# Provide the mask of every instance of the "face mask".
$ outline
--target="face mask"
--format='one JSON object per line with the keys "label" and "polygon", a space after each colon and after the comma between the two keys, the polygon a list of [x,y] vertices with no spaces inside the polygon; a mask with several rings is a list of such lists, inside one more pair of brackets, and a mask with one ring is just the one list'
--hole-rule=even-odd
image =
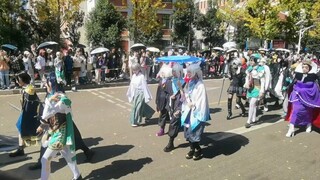
{"label": "face mask", "polygon": [[192,78],[191,78],[187,76],[184,78],[184,80],[187,84],[188,83],[190,82]]}

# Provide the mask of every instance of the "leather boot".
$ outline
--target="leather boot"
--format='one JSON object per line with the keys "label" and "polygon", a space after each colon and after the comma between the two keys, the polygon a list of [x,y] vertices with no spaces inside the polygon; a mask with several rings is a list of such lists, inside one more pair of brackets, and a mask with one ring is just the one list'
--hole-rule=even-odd
{"label": "leather boot", "polygon": [[170,137],[168,144],[164,149],[164,152],[169,152],[173,150],[174,148],[174,143],[173,145],[174,138],[172,138]]}
{"label": "leather boot", "polygon": [[9,157],[14,157],[26,155],[24,154],[24,150],[23,146],[19,146],[19,147],[15,152],[9,153]]}
{"label": "leather boot", "polygon": [[228,113],[227,118],[228,120],[231,119],[232,113],[231,106],[232,108],[232,99],[229,99],[228,97],[228,105],[227,103],[228,109]]}

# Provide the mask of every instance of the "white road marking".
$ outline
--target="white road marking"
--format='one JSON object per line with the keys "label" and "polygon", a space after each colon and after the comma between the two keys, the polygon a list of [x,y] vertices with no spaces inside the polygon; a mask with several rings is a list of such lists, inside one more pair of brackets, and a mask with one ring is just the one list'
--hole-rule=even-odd
{"label": "white road marking", "polygon": [[108,102],[115,103],[115,102],[109,99],[107,99]]}
{"label": "white road marking", "polygon": [[209,87],[205,89],[208,91],[218,89],[220,89],[220,87]]}
{"label": "white road marking", "polygon": [[97,96],[98,94],[93,92],[89,92],[92,94]]}
{"label": "white road marking", "polygon": [[120,104],[115,104],[118,106],[122,108],[126,109],[127,107]]}
{"label": "white road marking", "polygon": [[102,99],[107,99],[103,96],[99,96],[101,95],[97,96]]}

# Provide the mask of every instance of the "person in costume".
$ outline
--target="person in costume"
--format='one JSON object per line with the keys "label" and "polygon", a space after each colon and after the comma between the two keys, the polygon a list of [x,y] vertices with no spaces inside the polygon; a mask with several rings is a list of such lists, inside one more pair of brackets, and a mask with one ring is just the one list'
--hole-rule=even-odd
{"label": "person in costume", "polygon": [[66,85],[65,77],[64,72],[64,65],[63,58],[61,52],[57,52],[56,55],[56,57],[54,61],[55,73],[57,79],[57,83],[61,85]]}
{"label": "person in costume", "polygon": [[252,124],[256,122],[256,115],[257,107],[259,100],[263,99],[265,91],[265,84],[266,86],[265,79],[265,69],[263,65],[257,63],[259,58],[253,55],[250,59],[249,66],[246,71],[246,80],[244,86],[247,90],[247,96],[249,103],[249,110],[247,123],[245,125],[246,128],[250,128]]}
{"label": "person in costume", "polygon": [[187,84],[183,94],[183,99],[181,121],[181,125],[184,126],[184,135],[186,139],[190,145],[190,150],[186,156],[187,159],[191,159],[198,160],[202,158],[202,152],[201,148],[199,144],[201,140],[201,136],[204,130],[206,121],[210,120],[209,105],[206,90],[204,84],[202,80],[202,72],[199,64],[192,64],[187,67]]}
{"label": "person in costume", "polygon": [[268,108],[266,96],[266,93],[270,91],[269,90],[271,87],[272,76],[270,70],[269,66],[266,63],[266,59],[263,57],[259,59],[259,66],[263,67],[264,69],[264,84],[265,82],[264,86],[265,90],[264,88],[264,96],[262,97],[263,103],[263,107],[264,105],[263,111],[267,112],[269,110]]}
{"label": "person in costume", "polygon": [[232,61],[230,70],[229,71],[229,78],[231,81],[230,85],[227,91],[228,93],[228,112],[227,119],[231,119],[232,115],[232,102],[233,96],[235,93],[237,97],[236,100],[237,105],[241,108],[242,112],[240,115],[243,117],[247,116],[246,115],[246,111],[244,106],[241,100],[242,97],[245,96],[246,92],[245,88],[243,86],[245,81],[246,73],[245,75],[245,70],[241,67],[242,65],[240,59],[237,58]]}
{"label": "person in costume", "polygon": [[320,98],[319,87],[316,81],[318,77],[316,76],[317,70],[317,65],[309,61],[304,61],[297,66],[295,70],[295,74],[293,82],[294,83],[292,91],[289,96],[289,104],[288,111],[286,119],[290,122],[288,131],[285,137],[290,137],[294,136],[295,126],[306,126],[306,132],[309,133],[312,131],[312,124],[319,128],[320,126],[319,110],[320,106]]}
{"label": "person in costume", "polygon": [[73,174],[73,179],[82,179],[81,175],[77,166],[75,150],[76,148],[74,133],[73,124],[71,105],[71,101],[64,93],[56,92],[53,95],[53,84],[49,80],[49,83],[46,83],[47,89],[48,94],[46,98],[42,116],[41,117],[41,122],[42,124],[38,127],[37,132],[43,132],[46,127],[48,127],[48,139],[43,142],[43,146],[47,147],[41,159],[41,180],[45,180],[49,179],[51,168],[51,159],[56,156],[57,153],[60,152],[67,162],[67,163]]}
{"label": "person in costume", "polygon": [[142,117],[151,118],[154,112],[154,110],[147,104],[152,98],[152,96],[150,91],[147,85],[146,80],[144,76],[141,72],[141,68],[140,64],[136,63],[133,63],[131,67],[133,73],[129,87],[126,95],[127,95],[129,102],[133,104],[130,116],[130,122],[132,127],[137,127],[141,122],[142,124]]}
{"label": "person in costume", "polygon": [[[94,154],[94,151],[90,150],[84,142],[81,134],[73,120],[73,125],[75,144],[75,151],[79,150],[80,149],[83,151],[86,157],[86,162],[90,162]],[[55,75],[55,73],[50,73],[48,77],[47,78],[46,87],[47,85],[47,93],[46,98],[53,96],[56,94],[64,94],[64,91],[62,87],[57,83],[57,79]],[[41,146],[40,152],[40,156],[37,163],[34,164],[29,167],[29,170],[32,170],[41,169],[41,159],[43,155],[46,150],[46,147]],[[38,113],[41,114],[43,109],[40,108]],[[49,86],[50,84],[50,88]]]}
{"label": "person in costume", "polygon": [[177,63],[173,65],[172,70],[172,74],[173,76],[171,82],[171,92],[168,94],[171,94],[169,101],[169,105],[170,123],[168,132],[169,140],[169,141],[166,147],[164,148],[164,152],[169,152],[173,150],[174,148],[174,140],[177,136],[179,132],[179,130],[181,126],[181,109],[182,105],[181,96],[181,92],[185,84],[185,82],[183,79],[183,66]]}
{"label": "person in costume", "polygon": [[18,84],[22,87],[21,109],[21,112],[17,122],[16,126],[19,132],[19,146],[17,150],[9,154],[10,157],[23,156],[24,154],[24,147],[27,146],[34,145],[38,145],[40,140],[41,140],[41,136],[36,132],[37,127],[41,124],[40,123],[37,118],[37,111],[40,101],[36,93],[34,86],[30,84],[31,78],[27,73],[23,72],[17,75]]}
{"label": "person in costume", "polygon": [[171,79],[172,75],[172,69],[170,66],[164,65],[161,68],[159,73],[160,77],[160,81],[159,81],[156,93],[156,102],[155,100],[156,106],[156,111],[160,113],[158,121],[158,125],[160,126],[160,130],[156,134],[156,136],[163,136],[166,123],[166,121],[170,120],[169,109],[170,96],[172,95],[172,83]]}

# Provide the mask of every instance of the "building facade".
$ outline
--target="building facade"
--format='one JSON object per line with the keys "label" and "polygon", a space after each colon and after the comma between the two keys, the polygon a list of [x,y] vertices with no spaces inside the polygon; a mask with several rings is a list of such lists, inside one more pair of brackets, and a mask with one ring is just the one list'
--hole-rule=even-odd
{"label": "building facade", "polygon": [[[160,10],[158,10],[158,14],[159,22],[163,24],[164,25],[163,32],[162,42],[163,42],[162,46],[164,46],[170,44],[171,40],[172,26],[171,21],[171,17],[174,11],[174,8],[173,3],[177,0],[162,0],[163,4],[164,4],[164,8]],[[132,5],[131,0],[109,0],[124,17],[127,18],[131,16],[132,14]],[[122,32],[121,37],[121,43],[122,49],[126,51],[127,52],[129,52],[130,48],[133,44],[133,41],[130,40],[129,33],[131,33],[127,30],[126,30]],[[98,0],[87,0],[87,1],[83,3],[81,8],[85,12],[86,16],[87,17],[89,13],[93,10]],[[84,29],[82,31],[82,37],[80,41],[84,44],[88,44],[85,34]]]}

